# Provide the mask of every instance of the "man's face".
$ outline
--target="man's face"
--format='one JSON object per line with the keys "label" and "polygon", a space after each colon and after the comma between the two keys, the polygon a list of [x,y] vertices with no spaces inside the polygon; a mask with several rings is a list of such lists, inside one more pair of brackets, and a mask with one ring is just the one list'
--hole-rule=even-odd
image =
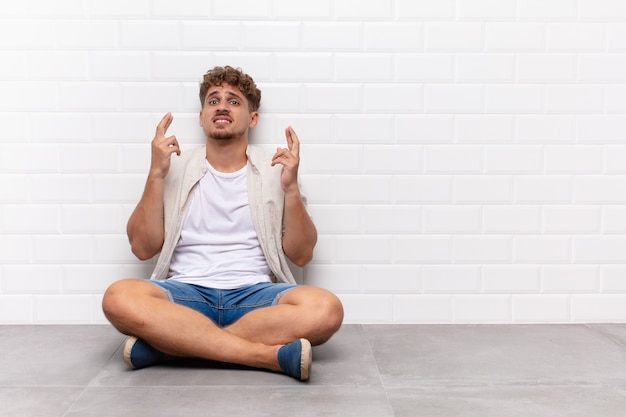
{"label": "man's face", "polygon": [[255,127],[258,119],[258,112],[250,112],[248,105],[248,101],[238,88],[226,83],[221,84],[223,85],[210,87],[204,100],[204,104],[200,116],[200,125],[203,129],[207,138],[219,140],[228,140],[245,136],[246,138],[248,129]]}

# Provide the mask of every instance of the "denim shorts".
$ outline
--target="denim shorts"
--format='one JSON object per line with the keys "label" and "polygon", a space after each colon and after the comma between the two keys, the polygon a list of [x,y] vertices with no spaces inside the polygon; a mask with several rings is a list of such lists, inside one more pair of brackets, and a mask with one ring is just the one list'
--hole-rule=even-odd
{"label": "denim shorts", "polygon": [[210,288],[171,280],[158,281],[149,281],[160,287],[165,291],[172,302],[191,308],[205,315],[222,328],[235,322],[248,312],[277,304],[281,296],[291,289],[299,286],[295,284],[277,283],[261,283],[236,289],[227,290]]}

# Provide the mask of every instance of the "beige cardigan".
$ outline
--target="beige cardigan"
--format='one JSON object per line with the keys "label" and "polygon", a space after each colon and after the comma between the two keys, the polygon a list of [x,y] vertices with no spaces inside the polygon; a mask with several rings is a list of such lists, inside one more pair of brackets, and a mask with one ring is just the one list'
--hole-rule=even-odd
{"label": "beige cardigan", "polygon": [[[249,145],[246,152],[248,157],[247,168],[249,208],[261,248],[274,275],[274,280],[279,282],[296,283],[282,248],[284,197],[280,182],[281,165],[271,166],[271,155],[260,148]],[[184,221],[191,203],[192,190],[207,171],[206,156],[206,147],[202,146],[193,150],[182,153],[181,156],[172,156],[171,166],[164,182],[164,223],[165,233],[164,244],[158,257],[156,266],[151,276],[152,280],[163,280],[168,278],[169,268],[174,249],[179,240]],[[302,201],[306,204],[304,196]]]}

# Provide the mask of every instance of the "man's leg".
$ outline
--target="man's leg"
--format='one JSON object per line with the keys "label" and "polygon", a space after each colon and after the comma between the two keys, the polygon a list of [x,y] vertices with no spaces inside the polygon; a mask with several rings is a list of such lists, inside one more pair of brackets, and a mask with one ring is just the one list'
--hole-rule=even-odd
{"label": "man's leg", "polygon": [[208,318],[197,311],[170,301],[165,291],[152,283],[144,280],[128,279],[112,284],[106,292],[103,299],[103,311],[114,327],[124,334],[131,335],[143,340],[156,349],[168,355],[183,357],[193,357],[238,364],[277,371],[283,371],[278,362],[278,350],[286,343],[266,344],[259,341],[252,341],[233,333],[220,328]]}
{"label": "man's leg", "polygon": [[315,345],[324,344],[340,327],[343,320],[343,308],[339,299],[329,291],[319,288],[308,286],[300,286],[287,291],[274,306],[259,309],[248,313],[232,325],[225,327],[226,331],[247,340],[272,345],[289,343],[300,338],[305,338]]}

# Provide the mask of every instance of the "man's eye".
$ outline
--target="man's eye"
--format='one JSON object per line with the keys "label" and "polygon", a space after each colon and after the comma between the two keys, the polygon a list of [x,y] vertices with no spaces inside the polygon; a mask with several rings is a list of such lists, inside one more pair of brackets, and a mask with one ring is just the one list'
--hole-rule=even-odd
{"label": "man's eye", "polygon": [[235,100],[232,100],[230,101],[231,105],[235,105],[235,106],[239,105],[239,102]]}
{"label": "man's eye", "polygon": [[219,102],[217,100],[213,99],[214,100],[210,100],[209,103],[209,104],[214,105],[215,105]]}

